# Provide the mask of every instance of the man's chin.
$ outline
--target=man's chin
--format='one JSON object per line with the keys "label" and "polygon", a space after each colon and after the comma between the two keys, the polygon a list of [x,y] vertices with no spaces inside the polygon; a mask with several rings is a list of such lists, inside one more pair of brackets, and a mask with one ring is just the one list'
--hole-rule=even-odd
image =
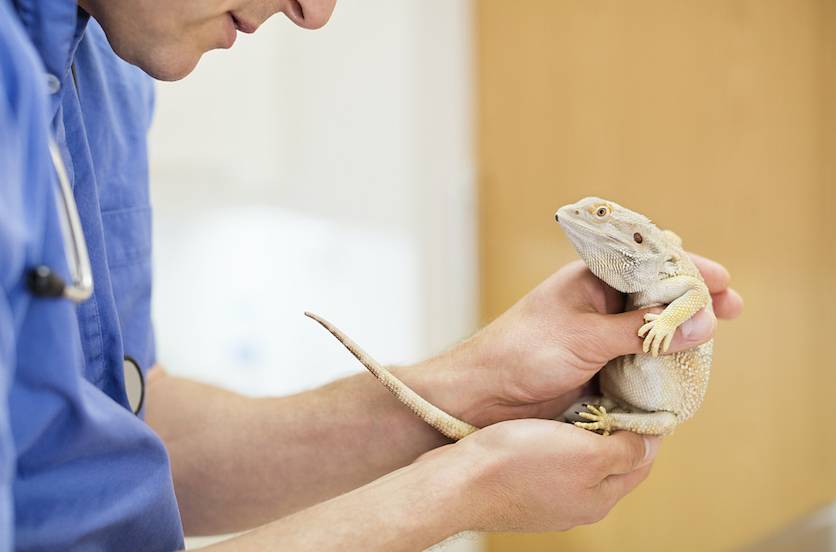
{"label": "man's chin", "polygon": [[142,49],[134,48],[125,52],[116,44],[110,43],[116,54],[125,61],[140,68],[147,74],[157,80],[164,81],[176,81],[184,78],[192,72],[200,60],[202,52],[187,52],[185,48],[172,47],[168,48]]}
{"label": "man's chin", "polygon": [[183,79],[193,71],[200,59],[200,55],[194,56],[183,56],[157,60],[138,60],[132,63],[140,68],[150,76],[157,80],[164,81],[175,81]]}
{"label": "man's chin", "polygon": [[140,66],[140,68],[150,76],[159,81],[177,81],[182,79],[189,75],[195,68],[198,60],[195,60],[194,62],[186,66],[178,67],[164,67],[160,68],[156,67],[148,67]]}

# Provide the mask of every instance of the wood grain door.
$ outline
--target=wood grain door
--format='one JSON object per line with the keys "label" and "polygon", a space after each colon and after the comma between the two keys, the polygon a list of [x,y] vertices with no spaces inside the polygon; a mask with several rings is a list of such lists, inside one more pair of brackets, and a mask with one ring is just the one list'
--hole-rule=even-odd
{"label": "wood grain door", "polygon": [[559,534],[490,536],[490,551],[589,550],[730,550],[751,542],[836,497],[836,315],[836,77],[836,3],[832,1],[648,1],[542,0],[511,3],[497,0],[476,0],[482,319],[487,322],[575,254],[552,218],[556,207],[588,195],[605,196],[642,212],[681,235],[689,249],[725,262],[747,303],[742,319],[719,325],[711,384],[702,411],[665,441],[650,478],[600,523]]}

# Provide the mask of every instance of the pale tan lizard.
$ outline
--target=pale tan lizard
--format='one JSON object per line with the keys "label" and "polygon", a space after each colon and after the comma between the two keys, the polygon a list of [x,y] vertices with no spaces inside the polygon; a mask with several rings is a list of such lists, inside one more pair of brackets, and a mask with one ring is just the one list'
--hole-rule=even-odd
{"label": "pale tan lizard", "polygon": [[611,360],[600,372],[600,386],[602,397],[597,404],[587,404],[587,411],[577,414],[587,422],[574,422],[580,427],[605,433],[623,429],[645,434],[662,435],[670,433],[676,425],[691,417],[701,404],[709,379],[713,348],[713,340],[681,353],[665,354],[677,328],[702,308],[711,309],[711,297],[699,271],[683,249],[681,239],[670,230],[660,230],[646,217],[610,201],[591,197],[557,210],[556,218],[583,260],[596,276],[617,290],[626,294],[626,311],[667,304],[660,314],[647,313],[644,317],[645,324],[638,329],[638,336],[644,338],[643,347],[645,354],[628,355]]}
{"label": "pale tan lizard", "polygon": [[[711,341],[686,351],[665,355],[676,329],[703,307],[711,310],[711,296],[697,268],[683,249],[681,239],[671,231],[659,229],[646,217],[607,200],[591,197],[559,209],[555,217],[591,271],[610,286],[626,294],[626,310],[666,305],[660,314],[647,313],[637,333],[643,339],[644,354],[622,356],[611,361],[600,371],[601,397],[589,401],[574,423],[580,427],[606,434],[621,429],[645,434],[660,435],[668,434],[680,423],[692,416],[701,403],[708,383],[713,347]],[[305,313],[325,327],[350,350],[353,355],[401,401],[426,422],[451,439],[459,439],[479,429],[430,404],[393,375],[332,324],[312,313]]]}

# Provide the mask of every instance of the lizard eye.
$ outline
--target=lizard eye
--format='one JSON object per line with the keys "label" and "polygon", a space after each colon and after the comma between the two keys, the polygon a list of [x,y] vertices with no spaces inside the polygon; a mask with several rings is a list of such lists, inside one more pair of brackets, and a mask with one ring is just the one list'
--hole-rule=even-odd
{"label": "lizard eye", "polygon": [[610,214],[610,208],[607,206],[600,206],[596,211],[597,216],[602,218]]}
{"label": "lizard eye", "polygon": [[634,233],[633,237],[635,242],[638,244],[640,244],[643,242],[643,238],[641,234],[637,232],[638,233]]}

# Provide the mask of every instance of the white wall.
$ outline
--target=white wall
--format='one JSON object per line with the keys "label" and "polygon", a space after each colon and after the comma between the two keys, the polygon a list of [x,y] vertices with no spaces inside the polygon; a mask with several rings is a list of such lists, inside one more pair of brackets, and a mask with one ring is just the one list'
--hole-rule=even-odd
{"label": "white wall", "polygon": [[[278,16],[252,36],[240,35],[233,51],[208,53],[194,74],[181,83],[158,85],[157,115],[151,138],[152,185],[155,208],[155,316],[160,361],[172,372],[253,394],[282,394],[308,388],[361,368],[327,333],[301,314],[313,309],[341,326],[384,363],[415,361],[438,351],[476,329],[476,247],[471,125],[472,105],[470,6],[465,0],[340,0],[331,23],[316,32],[300,30]],[[465,540],[452,546],[476,547],[475,541]]]}

